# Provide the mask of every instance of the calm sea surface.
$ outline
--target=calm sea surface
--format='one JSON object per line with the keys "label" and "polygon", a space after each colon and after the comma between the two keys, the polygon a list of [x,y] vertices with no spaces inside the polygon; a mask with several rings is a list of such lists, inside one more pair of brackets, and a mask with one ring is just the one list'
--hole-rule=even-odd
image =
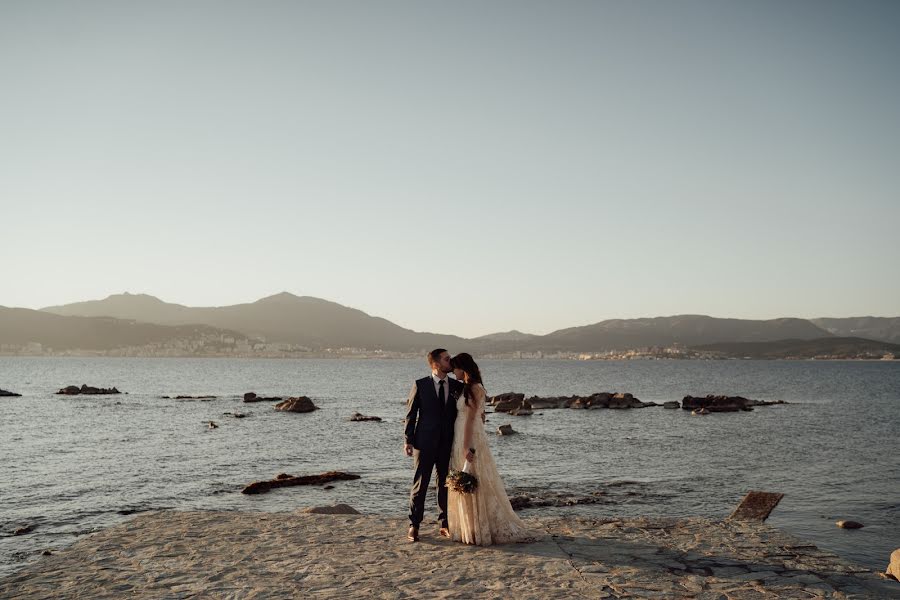
{"label": "calm sea surface", "polygon": [[[159,509],[197,509],[290,511],[304,506],[345,502],[363,511],[405,515],[412,461],[401,454],[404,401],[413,380],[429,373],[423,361],[40,358],[0,358],[0,388],[24,394],[22,398],[0,398],[0,576],[8,574],[46,549],[62,548],[81,536],[123,521],[135,512]],[[790,405],[757,408],[754,412],[691,416],[687,411],[652,408],[622,411],[547,410],[530,418],[489,415],[488,429],[510,422],[522,435],[493,438],[493,452],[511,493],[549,489],[577,494],[606,491],[602,505],[527,510],[524,514],[727,516],[749,489],[781,492],[786,495],[768,522],[869,567],[883,569],[900,536],[900,362],[676,361],[484,361],[482,367],[489,394],[514,391],[532,395],[566,395],[610,391],[630,392],[643,401],[680,400],[684,395],[729,394],[764,400],[786,399]],[[309,474],[339,469],[362,474],[362,480],[336,483],[333,491],[295,486],[255,497],[239,494],[244,484],[280,473]],[[275,413],[271,403],[243,404],[240,397],[248,390],[263,395],[308,395],[322,409],[310,414]],[[84,384],[118,388],[129,395],[69,397],[53,395],[60,386]],[[354,411],[384,417],[384,423],[351,423],[346,420]],[[863,530],[845,531],[835,527],[838,518],[864,522]],[[220,396],[211,401],[159,399],[180,394]],[[20,526],[35,525],[33,533],[14,537],[10,533]],[[249,418],[235,419],[222,415],[229,411],[251,412]],[[426,504],[426,520],[435,516],[433,495]],[[221,427],[208,430],[210,419]]]}

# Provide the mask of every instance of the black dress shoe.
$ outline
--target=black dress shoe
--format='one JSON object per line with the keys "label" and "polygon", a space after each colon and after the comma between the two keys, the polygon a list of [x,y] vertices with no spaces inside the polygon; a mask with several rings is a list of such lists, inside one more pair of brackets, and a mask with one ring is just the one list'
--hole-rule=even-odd
{"label": "black dress shoe", "polygon": [[410,542],[415,542],[419,541],[419,532],[418,527],[414,526],[410,526],[408,531],[407,538]]}

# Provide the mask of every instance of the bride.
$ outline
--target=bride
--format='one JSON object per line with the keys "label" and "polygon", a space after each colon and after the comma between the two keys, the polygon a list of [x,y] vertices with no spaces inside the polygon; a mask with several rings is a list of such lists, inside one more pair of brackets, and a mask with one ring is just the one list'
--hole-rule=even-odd
{"label": "bride", "polygon": [[465,384],[464,390],[457,400],[457,417],[455,423],[450,468],[461,471],[467,459],[471,464],[470,472],[478,478],[478,486],[473,493],[465,494],[449,491],[448,506],[448,516],[451,539],[468,544],[483,546],[510,542],[533,541],[535,536],[515,513],[512,508],[496,466],[489,449],[486,435],[481,419],[486,396],[479,368],[469,353],[460,353],[450,361],[456,378]]}

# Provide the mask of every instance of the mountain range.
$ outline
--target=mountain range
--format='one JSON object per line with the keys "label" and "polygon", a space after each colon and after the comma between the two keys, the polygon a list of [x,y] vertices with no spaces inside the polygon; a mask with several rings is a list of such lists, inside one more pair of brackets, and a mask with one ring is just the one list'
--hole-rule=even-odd
{"label": "mountain range", "polygon": [[56,349],[76,348],[97,349],[156,342],[164,338],[198,334],[264,339],[268,342],[293,344],[314,349],[352,347],[401,352],[418,352],[436,347],[494,353],[521,351],[566,352],[596,352],[678,344],[689,347],[722,344],[771,342],[781,340],[810,340],[835,337],[862,337],[889,343],[900,341],[900,318],[863,317],[843,319],[817,319],[783,318],[767,320],[732,319],[695,315],[609,320],[589,325],[558,330],[545,335],[534,335],[515,330],[468,339],[453,335],[413,331],[362,311],[314,297],[298,296],[284,292],[250,303],[219,307],[192,307],[169,303],[145,294],[118,294],[99,300],[49,307],[39,310],[0,307],[0,345],[38,342]]}

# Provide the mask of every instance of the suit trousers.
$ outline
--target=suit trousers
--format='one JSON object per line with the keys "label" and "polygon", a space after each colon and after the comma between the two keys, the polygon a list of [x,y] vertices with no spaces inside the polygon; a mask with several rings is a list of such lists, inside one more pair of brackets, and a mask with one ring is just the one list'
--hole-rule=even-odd
{"label": "suit trousers", "polygon": [[447,510],[448,490],[446,486],[450,460],[450,447],[443,448],[439,447],[435,449],[414,450],[413,456],[415,473],[409,501],[409,518],[412,525],[418,527],[424,517],[424,505],[433,469],[437,468],[438,504],[440,510],[439,519],[442,527],[448,527]]}

